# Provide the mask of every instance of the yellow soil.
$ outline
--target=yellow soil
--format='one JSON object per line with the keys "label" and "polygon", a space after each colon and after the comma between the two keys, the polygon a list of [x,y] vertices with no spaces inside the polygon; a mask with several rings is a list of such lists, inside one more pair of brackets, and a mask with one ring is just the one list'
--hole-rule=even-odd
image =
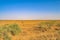
{"label": "yellow soil", "polygon": [[[59,31],[54,29],[59,29],[60,31],[60,27],[54,26],[59,23],[60,23],[60,20],[54,20],[52,21],[56,21],[54,25],[50,27],[52,28],[48,29],[50,28],[44,28],[48,31],[46,31],[44,29],[42,29],[39,31],[37,28],[41,22],[48,22],[53,20],[0,20],[0,26],[7,24],[16,24],[14,23],[18,24],[21,29],[21,33],[20,34],[16,36],[12,36],[12,40],[60,40],[60,34],[57,32]],[[44,30],[43,33],[41,30]],[[0,38],[0,40],[1,40],[1,39]]]}

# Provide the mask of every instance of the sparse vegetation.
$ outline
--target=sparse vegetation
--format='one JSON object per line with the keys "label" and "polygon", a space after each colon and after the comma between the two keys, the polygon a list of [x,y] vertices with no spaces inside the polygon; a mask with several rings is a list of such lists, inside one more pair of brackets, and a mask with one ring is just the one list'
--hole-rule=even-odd
{"label": "sparse vegetation", "polygon": [[56,23],[58,24],[55,26],[60,27],[60,23]]}
{"label": "sparse vegetation", "polygon": [[44,27],[48,27],[49,28],[54,25],[54,23],[57,21],[49,21],[45,22],[41,22],[39,25],[39,26]]}
{"label": "sparse vegetation", "polygon": [[48,31],[51,27],[52,26],[54,25],[55,21],[49,21],[47,22],[42,22],[39,24],[37,25],[39,26],[35,26],[33,29],[36,31],[39,31],[43,32]]}
{"label": "sparse vegetation", "polygon": [[[3,23],[0,21],[0,24],[2,24],[0,25],[0,40],[60,40],[60,21],[57,21],[56,20],[54,21],[54,20],[49,20],[49,21],[47,20],[47,21],[44,20],[44,21],[4,21]],[[22,29],[22,32],[19,26],[21,26]],[[17,23],[17,24],[12,24],[12,23]],[[3,25],[1,26],[1,25]],[[18,26],[18,25],[20,25]],[[20,33],[21,32],[21,33]]]}
{"label": "sparse vegetation", "polygon": [[9,36],[9,34],[13,36],[18,35],[21,31],[21,30],[17,24],[10,24],[12,25],[8,24],[10,25],[5,25],[0,27],[0,38],[3,38],[3,40],[11,40],[11,36]]}
{"label": "sparse vegetation", "polygon": [[17,24],[11,24],[13,25],[9,25],[8,29],[9,31],[12,35],[16,35],[21,32],[21,30]]}

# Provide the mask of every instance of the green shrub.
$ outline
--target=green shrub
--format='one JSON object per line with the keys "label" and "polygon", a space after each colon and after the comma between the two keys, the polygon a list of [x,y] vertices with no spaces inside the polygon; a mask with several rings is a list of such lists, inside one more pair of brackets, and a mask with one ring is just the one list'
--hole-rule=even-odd
{"label": "green shrub", "polygon": [[[8,35],[11,34],[12,36],[18,35],[21,31],[20,27],[17,24],[9,24],[9,25],[4,25],[0,27],[0,38],[3,38],[3,40],[11,40],[11,37]],[[10,33],[8,34],[8,33]]]}
{"label": "green shrub", "polygon": [[9,25],[8,29],[9,31],[12,35],[16,35],[21,32],[21,30],[17,24],[11,24],[13,25]]}

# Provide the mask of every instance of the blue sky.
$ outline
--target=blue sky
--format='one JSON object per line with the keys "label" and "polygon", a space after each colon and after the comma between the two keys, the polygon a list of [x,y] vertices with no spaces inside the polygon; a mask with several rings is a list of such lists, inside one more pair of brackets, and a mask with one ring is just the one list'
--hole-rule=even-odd
{"label": "blue sky", "polygon": [[0,0],[0,20],[50,20],[48,19],[53,20],[60,20],[60,0]]}

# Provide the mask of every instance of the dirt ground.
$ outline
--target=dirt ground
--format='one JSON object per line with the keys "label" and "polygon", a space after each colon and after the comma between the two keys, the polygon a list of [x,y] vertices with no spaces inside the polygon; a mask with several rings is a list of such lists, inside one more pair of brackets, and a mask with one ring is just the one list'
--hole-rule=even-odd
{"label": "dirt ground", "polygon": [[[0,26],[7,24],[18,24],[21,29],[21,31],[18,35],[14,36],[13,35],[11,40],[60,40],[60,20],[0,20]],[[2,40],[4,39],[0,39],[1,40]]]}

